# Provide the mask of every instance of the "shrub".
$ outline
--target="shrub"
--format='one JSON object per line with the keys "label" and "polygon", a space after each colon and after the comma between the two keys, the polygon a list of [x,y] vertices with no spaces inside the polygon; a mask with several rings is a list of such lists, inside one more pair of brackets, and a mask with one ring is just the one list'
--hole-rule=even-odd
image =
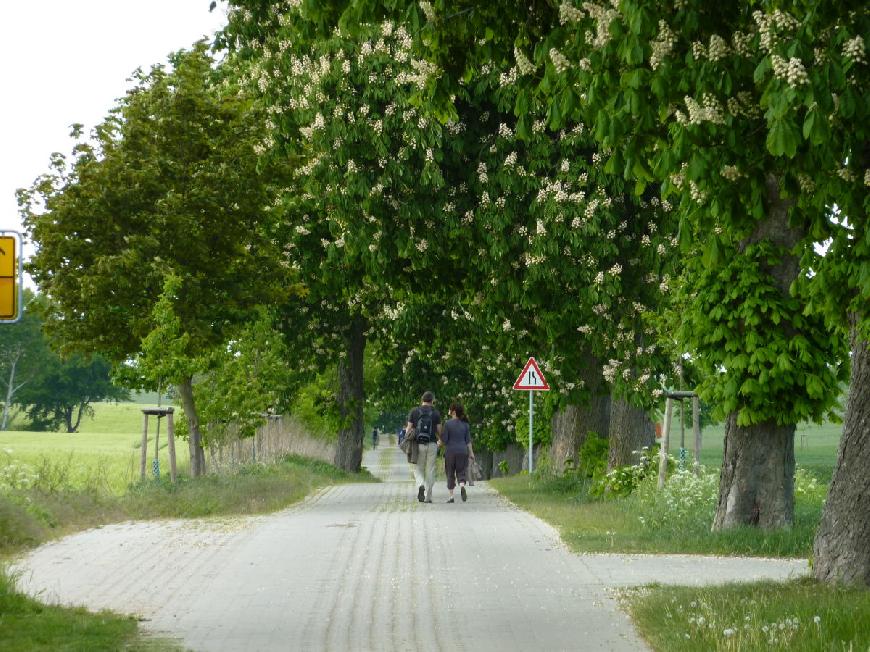
{"label": "shrub", "polygon": [[[594,496],[605,496],[624,497],[631,494],[646,477],[655,476],[658,458],[658,445],[652,448],[644,447],[638,452],[639,460],[635,465],[617,467],[596,480],[590,489],[590,494]],[[669,458],[669,468],[675,464],[673,459]]]}
{"label": "shrub", "polygon": [[606,472],[608,457],[609,444],[607,439],[601,438],[596,432],[589,432],[579,452],[579,457],[578,472],[582,477],[589,478],[595,478],[602,477]]}

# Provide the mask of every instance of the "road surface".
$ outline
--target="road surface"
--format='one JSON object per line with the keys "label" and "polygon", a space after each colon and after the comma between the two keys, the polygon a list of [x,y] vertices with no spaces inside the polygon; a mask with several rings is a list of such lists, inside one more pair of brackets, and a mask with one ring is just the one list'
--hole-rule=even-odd
{"label": "road surface", "polygon": [[138,614],[144,631],[177,639],[187,648],[206,651],[305,650],[352,650],[467,651],[646,650],[645,645],[612,597],[612,588],[653,582],[685,584],[793,577],[807,572],[806,561],[746,559],[672,555],[575,555],[565,549],[553,527],[511,505],[483,483],[469,489],[468,503],[445,504],[446,487],[437,485],[434,504],[419,504],[403,454],[394,446],[366,452],[364,464],[384,482],[343,485],[323,490],[293,507],[271,515],[189,521],[179,520],[120,523],[80,533],[36,549],[17,563],[21,588],[45,601]]}

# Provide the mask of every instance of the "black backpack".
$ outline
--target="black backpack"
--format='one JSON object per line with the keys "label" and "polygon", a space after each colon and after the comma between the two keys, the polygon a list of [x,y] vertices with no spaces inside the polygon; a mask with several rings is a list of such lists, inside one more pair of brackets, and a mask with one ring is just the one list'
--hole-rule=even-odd
{"label": "black backpack", "polygon": [[416,428],[417,436],[417,441],[420,443],[428,443],[433,440],[435,436],[434,432],[433,415],[433,409],[421,409]]}

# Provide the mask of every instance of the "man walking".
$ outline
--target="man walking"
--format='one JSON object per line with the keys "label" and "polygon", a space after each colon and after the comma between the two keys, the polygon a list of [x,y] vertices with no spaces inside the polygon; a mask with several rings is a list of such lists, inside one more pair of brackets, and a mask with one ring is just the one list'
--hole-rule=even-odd
{"label": "man walking", "polygon": [[432,503],[432,491],[434,483],[435,468],[442,427],[440,413],[433,407],[434,397],[432,391],[425,391],[421,399],[421,405],[412,409],[407,420],[406,430],[414,429],[419,452],[417,462],[414,466],[415,481],[418,489],[417,497],[420,502]]}

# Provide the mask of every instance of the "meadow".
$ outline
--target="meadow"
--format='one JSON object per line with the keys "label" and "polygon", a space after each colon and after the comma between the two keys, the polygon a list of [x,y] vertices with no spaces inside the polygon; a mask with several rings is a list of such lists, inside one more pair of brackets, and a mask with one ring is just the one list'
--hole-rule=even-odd
{"label": "meadow", "polygon": [[[837,457],[837,452],[843,424],[827,422],[822,424],[808,423],[798,424],[795,435],[795,458],[798,465],[810,471],[822,482],[829,483]],[[701,463],[709,468],[717,469],[721,466],[724,440],[724,424],[716,424],[702,429]],[[676,456],[680,447],[680,430],[678,421],[675,417],[670,436],[670,453]],[[686,427],[685,440],[687,452],[687,458],[691,463],[694,453],[694,438],[690,427]]]}
{"label": "meadow", "polygon": [[[131,484],[139,480],[143,416],[141,410],[154,405],[131,403],[95,403],[93,416],[84,416],[78,433],[54,432],[35,432],[16,430],[0,432],[0,473],[12,465],[23,466],[19,471],[33,472],[50,467],[57,471],[66,469],[66,477],[58,478],[71,488],[82,488],[96,484],[100,489],[115,495],[122,495]],[[161,419],[159,438],[159,460],[161,472],[167,475],[169,467],[165,419]],[[176,455],[179,472],[186,473],[189,466],[189,454],[186,441],[176,440]],[[151,473],[155,439],[158,435],[156,417],[151,417],[149,424],[149,450],[148,473]],[[4,482],[0,476],[0,487]]]}

